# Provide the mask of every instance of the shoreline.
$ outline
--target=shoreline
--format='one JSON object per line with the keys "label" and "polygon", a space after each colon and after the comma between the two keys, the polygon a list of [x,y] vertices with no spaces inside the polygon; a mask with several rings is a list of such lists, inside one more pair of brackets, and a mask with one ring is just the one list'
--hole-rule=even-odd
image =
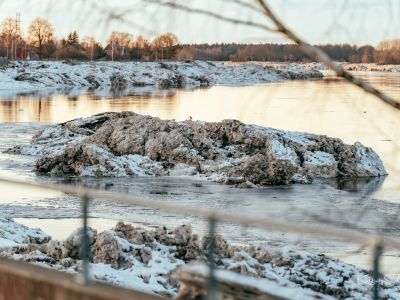
{"label": "shoreline", "polygon": [[[12,218],[13,222],[32,228],[46,228],[46,233],[55,240],[65,240],[69,236],[71,232],[81,227],[83,220],[77,217],[48,219],[44,218],[21,217],[19,218]],[[302,250],[308,252],[320,252],[349,264],[357,266],[359,268],[366,269],[370,268],[372,264],[371,259],[372,252],[367,248],[360,251],[353,251],[357,247],[353,247],[350,245],[344,245],[338,249],[326,249],[322,248],[319,250],[314,249]],[[396,274],[400,272],[400,258],[395,251],[389,251],[381,256],[381,272],[384,274]],[[115,225],[119,221],[115,219],[97,217],[91,217],[88,219],[90,227],[97,230],[98,232],[107,230]],[[159,227],[159,225],[139,223],[125,222],[136,227],[141,227],[147,230]],[[233,245],[242,246],[247,246],[250,242],[231,240],[227,238]],[[197,229],[196,232],[205,234],[206,231]],[[267,243],[265,242],[258,246],[266,247]],[[298,250],[303,247],[296,248],[294,245],[293,250]],[[271,248],[278,248],[270,245]],[[288,241],[287,244],[294,243]]]}
{"label": "shoreline", "polygon": [[[191,225],[182,225],[172,229],[161,227],[151,229],[118,222],[113,228],[99,232],[89,227],[89,232],[92,256],[91,271],[94,279],[150,293],[154,293],[169,297],[174,297],[183,293],[186,287],[178,285],[175,275],[183,270],[193,270],[205,263],[210,238],[192,233]],[[239,276],[238,280],[250,286],[255,282],[264,286],[272,283],[282,293],[293,291],[307,298],[331,299],[330,295],[340,299],[351,297],[355,299],[363,299],[371,294],[370,276],[368,271],[322,254],[294,250],[288,245],[276,251],[266,248],[260,248],[249,245],[238,246],[228,243],[221,235],[215,235],[217,272],[225,272],[227,276]],[[81,229],[75,229],[67,239],[59,241],[53,239],[39,229],[34,230],[10,220],[0,218],[0,228],[3,232],[3,237],[0,241],[0,255],[9,258],[28,262],[60,271],[76,274],[81,271],[81,261],[79,255],[81,236]],[[400,295],[399,284],[386,278],[387,285],[382,286],[382,294],[389,299],[395,299]]]}
{"label": "shoreline", "polygon": [[383,72],[400,73],[400,65],[381,65],[373,63],[342,63],[343,68],[347,71],[368,72]]}
{"label": "shoreline", "polygon": [[[308,63],[292,62],[261,62],[253,61],[243,62],[221,61],[167,61],[161,62],[113,61],[10,61],[0,68],[0,80],[2,84],[0,88],[0,97],[6,99],[12,99],[23,96],[46,97],[54,95],[66,95],[73,97],[89,92],[98,97],[106,97],[140,95],[144,96],[153,95],[164,95],[170,91],[176,89],[190,90],[215,86],[227,86],[236,87],[278,82],[289,80],[303,80],[320,79],[325,77],[324,72],[330,69],[321,63],[313,62]],[[378,65],[374,63],[350,63],[338,62],[346,71],[365,72],[383,72],[400,73],[400,65]]]}
{"label": "shoreline", "polygon": [[218,85],[235,86],[242,86],[287,80],[320,78],[324,75],[314,68],[312,64],[289,64],[283,69],[273,64],[263,63],[247,63],[198,61],[138,62],[118,62],[104,61],[88,62],[48,61],[12,61],[0,69],[0,80],[3,84],[0,88],[0,97],[11,98],[21,95],[38,94],[48,95],[61,92],[72,95],[86,90],[90,90],[99,94],[116,93],[121,95],[134,93],[141,94],[179,88],[190,90],[196,88]]}

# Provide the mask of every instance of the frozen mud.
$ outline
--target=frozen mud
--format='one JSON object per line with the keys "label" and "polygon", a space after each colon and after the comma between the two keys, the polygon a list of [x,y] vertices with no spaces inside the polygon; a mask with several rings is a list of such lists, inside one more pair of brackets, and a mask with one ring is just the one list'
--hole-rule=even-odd
{"label": "frozen mud", "polygon": [[[118,222],[114,228],[99,233],[93,229],[89,230],[91,262],[91,272],[94,279],[169,297],[188,295],[188,286],[181,281],[187,281],[178,274],[184,270],[201,274],[206,271],[205,266],[210,245],[210,237],[193,234],[190,225],[182,225],[170,230],[164,227],[146,229]],[[230,244],[220,235],[215,235],[215,260],[218,271],[216,275],[218,280],[227,281],[239,280],[241,285],[263,289],[273,286],[272,292],[282,295],[296,295],[296,299],[369,299],[371,295],[371,278],[369,272],[323,255],[297,251],[286,247],[274,252],[267,249],[250,246],[237,246]],[[52,240],[43,233],[35,232],[34,237],[38,234],[47,238],[35,238],[28,241],[22,239],[0,250],[0,255],[14,259],[26,261],[74,274],[81,271],[81,254],[82,229],[77,229],[64,241]],[[385,299],[399,299],[400,289],[398,283],[387,279],[381,288],[381,296]],[[32,236],[32,230],[4,218],[0,222],[0,230],[8,231],[11,227],[20,236]],[[6,235],[5,239],[15,239]]]}
{"label": "frozen mud", "polygon": [[34,135],[30,145],[15,146],[7,151],[11,153],[33,155],[38,155],[35,168],[36,172],[65,175],[123,177],[128,176],[192,176],[243,187],[247,187],[297,183],[309,183],[318,178],[353,177],[373,177],[385,175],[386,171],[378,155],[371,149],[357,142],[353,145],[344,144],[340,139],[320,135],[298,132],[291,132],[241,123],[236,120],[225,120],[221,122],[205,122],[188,120],[180,122],[141,115],[131,112],[105,113],[82,119],[77,119],[45,128]]}

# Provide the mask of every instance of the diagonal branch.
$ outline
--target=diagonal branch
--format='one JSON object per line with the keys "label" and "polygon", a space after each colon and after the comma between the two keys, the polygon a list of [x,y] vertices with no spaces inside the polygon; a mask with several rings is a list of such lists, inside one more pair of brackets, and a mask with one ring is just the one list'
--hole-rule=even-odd
{"label": "diagonal branch", "polygon": [[332,61],[328,55],[320,49],[307,43],[302,40],[293,32],[282,23],[276,16],[272,11],[268,5],[265,0],[255,0],[258,2],[264,13],[275,25],[278,31],[283,34],[297,44],[301,50],[311,58],[315,60],[323,63],[330,67],[339,77],[343,77],[351,83],[359,87],[368,93],[372,94],[380,99],[384,102],[395,108],[400,110],[400,102],[398,102],[386,95],[376,88],[360,79],[353,76],[353,75],[346,71],[336,63]]}
{"label": "diagonal branch", "polygon": [[[400,110],[400,102],[399,102],[388,96],[378,89],[360,79],[355,77],[350,73],[344,70],[340,65],[336,63],[322,50],[302,40],[281,21],[277,17],[270,8],[270,7],[265,0],[255,0],[261,8],[259,12],[265,15],[276,27],[276,28],[260,23],[249,21],[240,20],[222,15],[205,9],[197,8],[193,8],[187,5],[179,4],[172,0],[143,0],[146,2],[164,6],[190,13],[196,13],[234,24],[242,25],[250,27],[258,28],[272,32],[277,32],[281,33],[298,45],[300,49],[312,59],[323,63],[334,71],[338,76],[343,78],[352,84],[360,88],[366,92],[375,96],[387,104],[396,109]],[[233,2],[249,9],[254,10],[256,7],[242,0],[233,0]]]}

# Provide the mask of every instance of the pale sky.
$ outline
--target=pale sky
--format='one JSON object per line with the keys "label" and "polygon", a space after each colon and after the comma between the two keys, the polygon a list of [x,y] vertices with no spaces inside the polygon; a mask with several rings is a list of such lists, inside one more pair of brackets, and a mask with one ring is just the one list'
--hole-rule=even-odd
{"label": "pale sky", "polygon": [[[173,10],[155,5],[148,4],[141,0],[56,0],[0,0],[0,20],[9,17],[14,17],[18,11],[21,15],[22,28],[25,32],[30,22],[36,17],[45,17],[54,25],[55,31],[57,37],[65,36],[73,30],[77,30],[81,37],[92,36],[104,42],[111,31],[126,31],[136,35],[141,33],[151,39],[157,34],[165,32],[174,32],[182,43],[223,42],[235,42],[240,43],[257,42],[283,42],[282,38],[278,35],[256,29],[231,24],[204,16]],[[400,38],[400,0],[270,0],[269,2],[278,16],[306,40],[312,43],[346,43],[362,45],[367,44],[375,45],[380,41],[386,39]],[[234,4],[232,0],[177,0],[177,2],[193,7],[201,7],[228,16],[261,22],[265,22],[264,17]],[[106,19],[111,12],[120,15],[123,19]],[[245,0],[251,3],[256,3],[251,0]]]}

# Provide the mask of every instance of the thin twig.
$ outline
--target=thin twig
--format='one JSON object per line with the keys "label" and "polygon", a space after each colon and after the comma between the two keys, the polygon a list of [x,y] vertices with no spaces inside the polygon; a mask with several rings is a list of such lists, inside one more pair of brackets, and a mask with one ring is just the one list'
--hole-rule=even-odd
{"label": "thin twig", "polygon": [[256,13],[261,14],[263,13],[261,12],[257,6],[251,3],[243,1],[244,0],[222,0],[220,1],[234,3],[242,7],[250,10]]}
{"label": "thin twig", "polygon": [[265,30],[274,32],[276,30],[269,26],[263,24],[251,21],[240,20],[222,15],[205,9],[197,8],[192,8],[188,6],[176,3],[172,1],[152,0],[143,0],[146,2],[159,5],[181,10],[190,13],[194,13],[204,15],[220,20],[228,22],[235,24],[259,28]]}

